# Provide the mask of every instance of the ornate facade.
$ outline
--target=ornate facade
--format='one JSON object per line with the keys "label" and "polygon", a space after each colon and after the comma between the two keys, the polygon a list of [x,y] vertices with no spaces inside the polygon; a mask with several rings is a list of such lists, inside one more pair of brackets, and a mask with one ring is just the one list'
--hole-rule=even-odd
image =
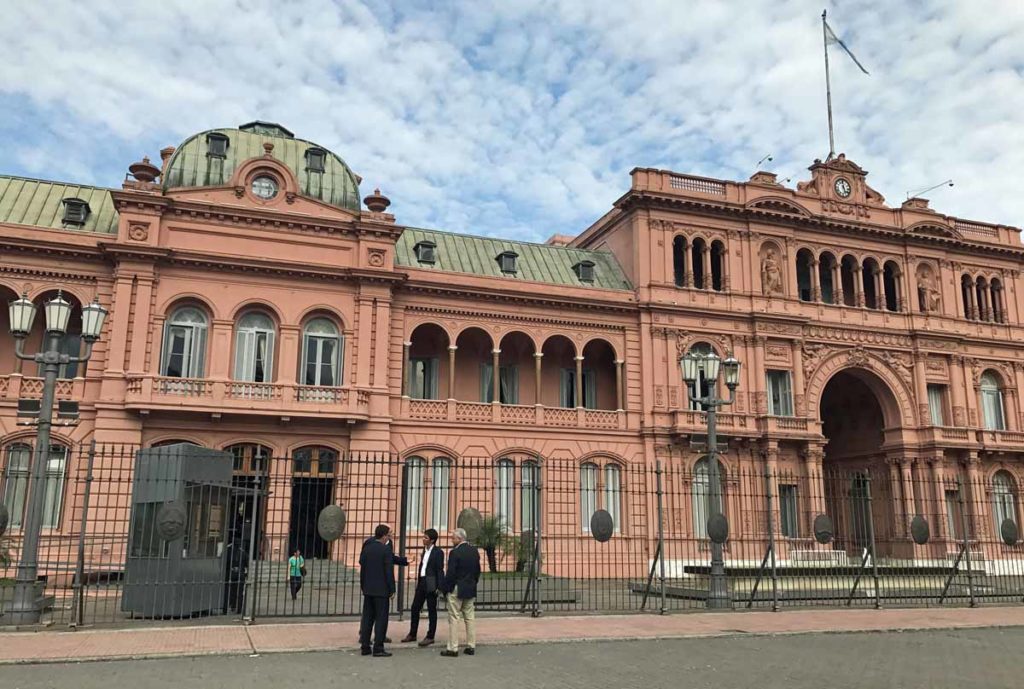
{"label": "ornate facade", "polygon": [[[866,183],[866,172],[843,156],[810,166],[810,179],[791,190],[763,171],[740,183],[637,168],[628,190],[605,215],[574,238],[555,237],[542,245],[404,227],[379,190],[360,201],[360,179],[338,156],[275,125],[256,123],[202,133],[161,152],[161,167],[140,163],[119,190],[0,176],[0,292],[6,302],[23,293],[40,302],[59,289],[80,303],[97,298],[111,313],[88,367],[64,372],[57,398],[79,403],[80,425],[54,432],[56,446],[89,441],[142,445],[182,441],[235,451],[238,472],[254,471],[264,456],[296,457],[290,469],[311,477],[331,469],[319,457],[350,451],[386,452],[430,462],[472,457],[520,462],[532,455],[612,466],[661,463],[692,469],[701,458],[689,440],[704,433],[703,413],[690,407],[677,359],[692,347],[738,356],[743,365],[735,403],[719,417],[725,471],[772,469],[806,476],[831,467],[887,466],[908,489],[893,497],[892,514],[907,515],[923,489],[938,503],[953,475],[1006,479],[1015,495],[1024,480],[1024,423],[1019,392],[1024,386],[1021,267],[1024,251],[1016,228],[948,217],[917,197],[894,207]],[[6,473],[5,498],[16,513],[20,461],[33,433],[15,422],[17,402],[41,394],[37,372],[16,362],[4,312],[0,326],[0,445]],[[57,493],[46,526],[59,531],[74,515],[61,513]]]}

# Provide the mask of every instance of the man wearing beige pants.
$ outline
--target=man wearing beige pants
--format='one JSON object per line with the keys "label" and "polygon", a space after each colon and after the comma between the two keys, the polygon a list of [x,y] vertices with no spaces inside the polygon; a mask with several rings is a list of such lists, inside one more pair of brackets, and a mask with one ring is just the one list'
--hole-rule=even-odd
{"label": "man wearing beige pants", "polygon": [[443,591],[446,595],[449,629],[447,648],[439,655],[456,658],[459,654],[459,631],[460,623],[464,623],[466,634],[466,646],[464,653],[468,655],[475,655],[475,602],[477,584],[481,575],[480,558],[477,548],[467,542],[467,535],[464,529],[458,528],[451,535],[454,546],[449,555],[444,581]]}

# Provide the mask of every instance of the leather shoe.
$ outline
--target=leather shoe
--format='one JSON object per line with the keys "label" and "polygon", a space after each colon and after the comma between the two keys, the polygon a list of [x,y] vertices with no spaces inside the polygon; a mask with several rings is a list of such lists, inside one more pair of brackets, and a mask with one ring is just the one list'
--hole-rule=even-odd
{"label": "leather shoe", "polygon": [[471,647],[468,647],[463,651],[465,655],[471,655],[469,656],[475,655],[475,648]]}
{"label": "leather shoe", "polygon": [[446,657],[456,657],[459,655],[458,651],[451,651],[446,649],[440,652],[440,655]]}
{"label": "leather shoe", "polygon": [[372,653],[373,657],[391,657],[393,653],[386,651],[376,651]]}
{"label": "leather shoe", "polygon": [[410,634],[401,639],[401,643],[407,643],[416,641],[416,637]]}
{"label": "leather shoe", "polygon": [[371,654],[371,649],[367,648],[362,648],[361,650],[361,654],[362,656],[366,656]]}
{"label": "leather shoe", "polygon": [[390,637],[385,637],[384,642],[389,644],[393,642],[392,641]]}
{"label": "leather shoe", "polygon": [[431,645],[434,643],[434,639],[431,637],[427,637],[418,643],[418,647],[426,647]]}

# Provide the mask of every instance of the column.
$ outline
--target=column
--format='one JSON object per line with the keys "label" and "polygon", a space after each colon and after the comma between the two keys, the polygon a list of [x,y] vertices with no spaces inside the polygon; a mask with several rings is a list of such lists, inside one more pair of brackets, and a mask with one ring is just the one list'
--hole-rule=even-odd
{"label": "column", "polygon": [[720,257],[721,283],[721,287],[722,291],[729,291],[731,287],[730,282],[730,271],[729,267],[730,261],[730,252],[728,246],[725,246]]}
{"label": "column", "polygon": [[450,400],[455,400],[455,380],[456,358],[457,346],[453,345],[448,345],[448,394],[447,398]]}
{"label": "column", "polygon": [[912,460],[908,457],[901,457],[898,461],[900,462],[902,477],[902,486],[904,514],[905,516],[904,527],[909,531],[909,526],[912,519],[918,512],[916,505],[916,498],[912,472]]}
{"label": "column", "polygon": [[967,412],[964,399],[964,392],[962,387],[964,383],[963,356],[955,355],[950,358],[950,380],[949,388],[951,397],[952,415],[953,417],[951,421],[952,425],[962,427],[967,425]]}
{"label": "column", "polygon": [[496,404],[500,402],[500,349],[492,349],[492,383],[493,387],[492,394],[492,403]]}
{"label": "column", "polygon": [[1011,387],[1011,381],[1007,381],[1003,393],[1005,407],[1006,426],[1007,430],[1014,431],[1020,430],[1018,423],[1019,415],[1018,392],[1016,388]]}
{"label": "column", "polygon": [[623,360],[615,360],[616,374],[616,396],[618,411],[621,411],[625,408],[623,384]]}
{"label": "column", "polygon": [[754,344],[754,368],[753,372],[754,380],[754,408],[752,412],[759,415],[767,413],[766,396],[765,392],[766,388],[765,349],[766,338],[761,336],[756,336]]}
{"label": "column", "polygon": [[535,364],[534,368],[535,378],[535,405],[539,406],[542,405],[541,389],[542,373],[542,365],[543,353],[539,352],[535,352],[534,355]]}
{"label": "column", "polygon": [[833,304],[840,305],[844,303],[844,295],[841,276],[840,261],[836,258],[832,264],[831,271],[832,269],[833,297]]}
{"label": "column", "polygon": [[823,470],[823,447],[817,443],[807,442],[803,452],[805,480],[806,506],[806,513],[808,517],[807,531],[809,532],[814,519],[817,515],[826,512]]}
{"label": "column", "polygon": [[[762,453],[765,464],[765,468],[769,476],[767,484],[770,489],[772,497],[772,514],[773,532],[777,538],[781,533],[781,514],[778,483],[778,442],[768,441],[762,447]],[[800,533],[809,533],[802,529]]]}
{"label": "column", "polygon": [[878,310],[885,310],[885,299],[884,286],[882,278],[882,269],[877,267],[872,270],[872,276],[875,287],[875,308]]}
{"label": "column", "polygon": [[[135,373],[141,373],[146,370],[147,336],[150,328],[152,295],[154,280],[153,275],[140,275],[137,279],[137,284],[135,300],[135,310],[132,316],[131,331],[131,349],[129,353],[129,371]],[[159,346],[155,340],[154,347],[159,354]]]}
{"label": "column", "polygon": [[988,536],[985,493],[981,471],[981,460],[977,451],[968,451],[966,455],[966,489],[965,506],[969,511],[969,521],[973,528],[972,540],[983,540]]}
{"label": "column", "polygon": [[856,263],[853,267],[853,276],[855,303],[857,307],[863,308],[865,305],[865,301],[863,287],[862,266]]}
{"label": "column", "polygon": [[575,359],[576,366],[575,387],[575,407],[580,408],[584,407],[582,393],[583,393],[582,370],[583,356],[577,356]]}
{"label": "column", "polygon": [[925,360],[925,355],[919,351],[914,353],[915,358],[914,363],[914,375],[917,399],[917,406],[919,418],[919,424],[923,426],[931,425],[930,411],[928,399]]}
{"label": "column", "polygon": [[801,341],[793,339],[792,344],[793,378],[794,412],[798,416],[803,416],[806,414],[805,407],[806,396],[802,352],[802,345]]}
{"label": "column", "polygon": [[900,498],[903,489],[898,493],[896,489],[901,485],[901,476],[899,464],[899,460],[893,457],[889,457],[885,460],[889,467],[890,475],[890,482],[893,488],[893,506],[897,528],[896,529],[896,534],[905,536],[910,534],[906,527],[909,523],[909,519],[904,511],[903,502]]}
{"label": "column", "polygon": [[969,318],[976,320],[980,317],[979,316],[978,306],[976,302],[976,288],[974,278],[969,278],[967,286],[968,300],[969,310],[968,308]]}
{"label": "column", "polygon": [[943,471],[943,458],[940,454],[936,456],[926,458],[926,462],[930,472],[932,490],[934,497],[932,516],[933,534],[940,539],[948,538],[945,516],[945,495]]}
{"label": "column", "polygon": [[821,301],[820,277],[819,272],[819,260],[814,256],[810,261],[809,268],[811,283],[811,301],[816,303]]}
{"label": "column", "polygon": [[711,261],[710,244],[705,243],[701,255],[703,278],[703,290],[712,290],[712,282]]}
{"label": "column", "polygon": [[133,283],[133,277],[122,268],[117,274],[114,290],[110,321],[108,332],[110,336],[107,372],[121,374],[126,363],[127,341],[130,326],[130,319]]}
{"label": "column", "polygon": [[410,354],[412,344],[410,340],[403,343],[403,364],[402,387],[402,397],[410,397],[411,379],[411,359]]}
{"label": "column", "polygon": [[[978,302],[979,318],[984,321],[990,320],[991,316],[989,301],[989,292],[987,286],[980,290],[980,298],[978,298]],[[978,292],[976,288],[974,292]]]}

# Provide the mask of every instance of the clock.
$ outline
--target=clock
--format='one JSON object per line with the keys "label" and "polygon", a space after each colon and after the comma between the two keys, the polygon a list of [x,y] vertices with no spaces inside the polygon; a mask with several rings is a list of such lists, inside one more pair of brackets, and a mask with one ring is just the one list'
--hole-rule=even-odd
{"label": "clock", "polygon": [[847,198],[851,195],[852,187],[849,181],[841,177],[835,180],[834,185],[834,189],[837,195],[842,198]]}
{"label": "clock", "polygon": [[253,195],[260,199],[267,200],[273,199],[278,194],[278,185],[275,179],[266,175],[261,175],[252,180],[251,187]]}

